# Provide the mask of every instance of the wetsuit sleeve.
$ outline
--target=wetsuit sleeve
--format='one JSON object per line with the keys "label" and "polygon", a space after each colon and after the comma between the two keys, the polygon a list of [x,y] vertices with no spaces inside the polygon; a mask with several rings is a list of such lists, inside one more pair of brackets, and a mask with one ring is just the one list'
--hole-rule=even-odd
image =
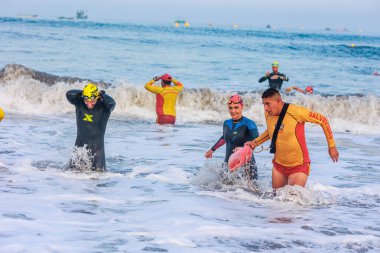
{"label": "wetsuit sleeve", "polygon": [[213,151],[214,151],[225,144],[225,140],[223,136],[220,137],[220,138],[216,143],[211,149]]}
{"label": "wetsuit sleeve", "polygon": [[154,82],[155,84],[155,79],[154,81],[153,79],[149,81],[144,85],[145,89],[156,94],[158,94],[162,92],[163,88],[159,86],[153,86]]}
{"label": "wetsuit sleeve", "polygon": [[258,82],[260,83],[263,82],[269,78],[266,76],[264,76],[260,78]]}
{"label": "wetsuit sleeve", "polygon": [[184,87],[182,83],[177,80],[173,78],[172,81],[175,85],[175,88],[179,93],[183,88]]}
{"label": "wetsuit sleeve", "polygon": [[255,141],[257,145],[261,145],[265,142],[270,139],[269,133],[267,129],[262,133],[262,134],[255,139]]}
{"label": "wetsuit sleeve", "polygon": [[252,140],[258,137],[259,136],[258,129],[255,123],[252,122],[248,127],[249,127],[249,134],[250,140]]}
{"label": "wetsuit sleeve", "polygon": [[283,76],[283,81],[289,81],[289,79],[285,74],[281,74],[282,78]]}
{"label": "wetsuit sleeve", "polygon": [[82,99],[82,90],[69,90],[66,94],[66,96],[69,102],[74,105],[78,104]]}
{"label": "wetsuit sleeve", "polygon": [[297,109],[300,113],[299,114],[302,118],[303,121],[318,124],[321,126],[324,132],[328,145],[329,149],[336,146],[331,127],[326,117],[323,115],[319,113],[311,111],[306,108],[302,107],[300,107]]}
{"label": "wetsuit sleeve", "polygon": [[101,94],[101,97],[104,104],[108,111],[109,109],[110,113],[115,107],[116,103],[114,99],[108,95],[103,91]]}

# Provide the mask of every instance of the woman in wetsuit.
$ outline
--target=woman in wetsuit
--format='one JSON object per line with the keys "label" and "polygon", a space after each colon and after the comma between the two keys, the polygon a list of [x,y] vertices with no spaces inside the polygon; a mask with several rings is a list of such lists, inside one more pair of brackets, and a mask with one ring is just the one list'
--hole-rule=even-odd
{"label": "woman in wetsuit", "polygon": [[85,145],[91,150],[92,155],[94,155],[93,166],[92,166],[94,170],[105,170],[106,166],[104,146],[104,137],[107,124],[110,115],[116,104],[114,100],[103,91],[99,91],[96,85],[92,84],[88,84],[83,90],[69,90],[66,94],[68,101],[76,107],[77,136],[75,146],[82,147]]}
{"label": "woman in wetsuit", "polygon": [[[231,96],[228,102],[228,107],[231,119],[224,121],[223,128],[223,134],[213,147],[208,151],[206,152],[205,157],[207,158],[211,158],[214,151],[226,143],[226,153],[224,162],[228,162],[229,158],[233,152],[236,147],[243,147],[246,141],[250,141],[258,137],[258,130],[256,124],[251,120],[241,115],[244,107],[243,99],[239,95],[235,94],[236,95]],[[255,161],[253,154],[250,163],[250,171],[251,175],[248,175],[253,179],[257,179],[257,169]]]}

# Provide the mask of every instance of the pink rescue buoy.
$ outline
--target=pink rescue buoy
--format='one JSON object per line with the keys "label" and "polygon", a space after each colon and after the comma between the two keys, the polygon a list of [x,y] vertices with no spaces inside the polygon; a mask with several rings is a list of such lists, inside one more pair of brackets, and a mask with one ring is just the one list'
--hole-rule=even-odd
{"label": "pink rescue buoy", "polygon": [[249,145],[245,145],[245,146],[241,148],[237,148],[238,150],[233,153],[230,157],[228,163],[229,169],[231,172],[234,171],[247,163],[251,160],[252,154],[252,150],[250,146]]}

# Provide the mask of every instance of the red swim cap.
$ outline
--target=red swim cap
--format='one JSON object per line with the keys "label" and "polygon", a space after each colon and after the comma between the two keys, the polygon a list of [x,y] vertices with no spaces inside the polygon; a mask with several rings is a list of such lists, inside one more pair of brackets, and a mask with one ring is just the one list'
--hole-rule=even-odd
{"label": "red swim cap", "polygon": [[312,94],[313,92],[313,88],[311,86],[307,86],[305,89],[306,92]]}
{"label": "red swim cap", "polygon": [[172,78],[169,74],[165,74],[161,76],[160,79],[164,81],[172,81]]}
{"label": "red swim cap", "polygon": [[231,96],[228,101],[228,105],[233,104],[231,103],[238,104],[242,104],[240,105],[244,106],[243,100],[240,95],[236,94],[232,96]]}

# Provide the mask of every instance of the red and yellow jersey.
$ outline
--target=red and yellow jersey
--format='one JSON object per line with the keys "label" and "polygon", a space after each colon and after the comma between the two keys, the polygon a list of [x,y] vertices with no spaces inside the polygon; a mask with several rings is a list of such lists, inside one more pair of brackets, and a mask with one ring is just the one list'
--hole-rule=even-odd
{"label": "red and yellow jersey", "polygon": [[[332,131],[328,121],[324,115],[311,111],[304,107],[290,104],[288,108],[277,136],[276,145],[276,151],[274,159],[278,164],[285,166],[295,166],[310,162],[309,154],[306,143],[304,125],[305,127],[305,122],[315,123],[321,125],[327,140],[328,148],[335,147],[335,143]],[[271,116],[267,113],[265,113],[266,118],[267,128],[260,136],[255,139],[257,145],[261,145],[266,141],[272,138],[275,127],[279,116]]]}
{"label": "red and yellow jersey", "polygon": [[163,86],[165,87],[158,86],[154,86],[152,85],[156,82],[153,80],[151,80],[145,84],[145,89],[156,94],[156,112],[158,116],[167,115],[176,116],[176,103],[178,95],[181,91],[183,88],[183,84],[173,78],[172,81],[175,85],[176,86]]}

